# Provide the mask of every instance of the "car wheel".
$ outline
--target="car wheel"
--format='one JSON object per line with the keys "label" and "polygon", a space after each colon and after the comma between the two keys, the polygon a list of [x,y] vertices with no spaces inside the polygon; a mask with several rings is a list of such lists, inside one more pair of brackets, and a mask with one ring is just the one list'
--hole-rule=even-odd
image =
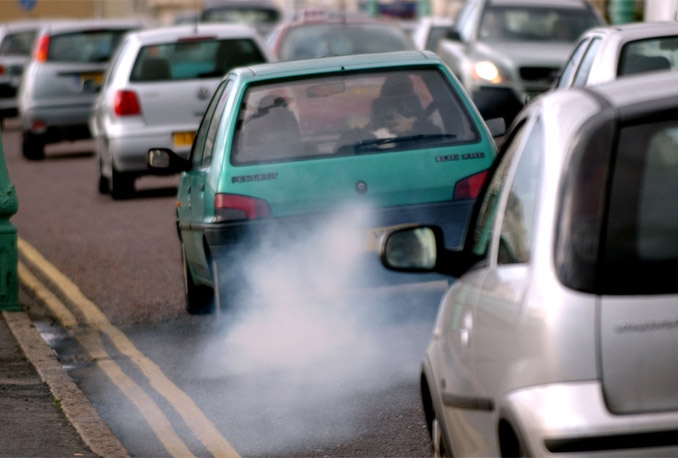
{"label": "car wheel", "polygon": [[23,137],[22,152],[24,157],[29,160],[41,160],[44,158],[44,154],[45,142],[42,136],[40,135],[33,134],[29,132],[24,132]]}
{"label": "car wheel", "polygon": [[189,314],[199,315],[212,313],[214,310],[214,292],[212,288],[204,285],[196,285],[193,279],[187,260],[183,243],[182,242],[181,247],[183,273],[186,309]]}
{"label": "car wheel", "polygon": [[110,185],[111,189],[110,190],[112,198],[117,200],[130,198],[134,192],[134,177],[130,174],[119,172],[113,166],[112,173],[112,177]]}
{"label": "car wheel", "polygon": [[99,162],[99,173],[98,190],[100,194],[106,194],[110,193],[110,183],[107,177],[104,176],[102,172],[102,164],[100,160]]}

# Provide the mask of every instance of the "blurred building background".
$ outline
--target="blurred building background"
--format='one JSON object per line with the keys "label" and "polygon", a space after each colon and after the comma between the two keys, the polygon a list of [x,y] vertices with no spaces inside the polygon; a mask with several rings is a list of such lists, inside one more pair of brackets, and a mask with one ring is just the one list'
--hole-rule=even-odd
{"label": "blurred building background", "polygon": [[[170,24],[178,14],[199,10],[202,6],[204,0],[0,0],[0,21],[52,17],[93,18],[102,17],[137,17],[161,24]],[[434,15],[449,16],[455,13],[464,0],[275,0],[284,11],[290,11],[299,7],[316,6],[338,8],[348,11],[366,10],[365,6],[379,5],[381,11],[391,11],[403,7],[408,7],[414,15]],[[611,23],[630,22],[626,19],[631,17],[635,20],[656,20],[675,19],[674,13],[678,0],[589,0]]]}

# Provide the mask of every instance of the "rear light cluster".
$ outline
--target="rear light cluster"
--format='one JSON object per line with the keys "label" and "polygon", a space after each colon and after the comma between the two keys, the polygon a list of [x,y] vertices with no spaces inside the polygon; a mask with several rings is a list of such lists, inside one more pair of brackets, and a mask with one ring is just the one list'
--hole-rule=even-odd
{"label": "rear light cluster", "polygon": [[4,74],[5,71],[3,66],[1,64],[0,66],[0,75]]}
{"label": "rear light cluster", "polygon": [[141,108],[136,94],[134,91],[126,90],[119,90],[114,94],[113,108],[114,114],[120,117],[125,116],[136,116],[141,115]]}
{"label": "rear light cluster", "polygon": [[487,176],[487,171],[482,171],[482,172],[469,176],[457,182],[454,188],[453,200],[463,200],[476,198]]}
{"label": "rear light cluster", "polygon": [[214,206],[215,216],[218,221],[228,221],[254,219],[273,216],[269,204],[264,200],[241,195],[229,194],[216,194],[214,200]]}
{"label": "rear light cluster", "polygon": [[48,35],[42,35],[36,43],[33,52],[33,59],[39,62],[43,62],[47,61],[50,39]]}

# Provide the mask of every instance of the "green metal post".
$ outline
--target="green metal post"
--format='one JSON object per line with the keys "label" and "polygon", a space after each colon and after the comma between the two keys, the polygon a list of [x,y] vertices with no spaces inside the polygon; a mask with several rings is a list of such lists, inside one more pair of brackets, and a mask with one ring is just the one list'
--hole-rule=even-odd
{"label": "green metal post", "polygon": [[620,24],[635,22],[636,4],[636,0],[609,0],[608,5],[608,12],[611,25],[612,24]]}
{"label": "green metal post", "polygon": [[17,229],[10,221],[10,217],[18,211],[18,202],[14,186],[10,182],[6,167],[2,145],[2,140],[0,135],[0,310],[17,311],[21,309],[18,302],[18,278],[17,267],[18,263],[17,244]]}
{"label": "green metal post", "polygon": [[417,18],[419,18],[426,17],[431,15],[431,5],[430,0],[418,0],[417,3]]}

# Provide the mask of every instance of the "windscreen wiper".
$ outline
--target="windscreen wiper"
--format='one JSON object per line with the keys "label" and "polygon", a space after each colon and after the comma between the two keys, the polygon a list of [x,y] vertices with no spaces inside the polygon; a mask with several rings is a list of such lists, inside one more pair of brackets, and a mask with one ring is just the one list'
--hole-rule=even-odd
{"label": "windscreen wiper", "polygon": [[391,148],[400,145],[414,142],[419,143],[437,142],[456,138],[456,134],[434,134],[432,135],[419,134],[415,135],[399,137],[380,138],[363,140],[355,145],[356,152],[360,152],[372,149],[382,149]]}

